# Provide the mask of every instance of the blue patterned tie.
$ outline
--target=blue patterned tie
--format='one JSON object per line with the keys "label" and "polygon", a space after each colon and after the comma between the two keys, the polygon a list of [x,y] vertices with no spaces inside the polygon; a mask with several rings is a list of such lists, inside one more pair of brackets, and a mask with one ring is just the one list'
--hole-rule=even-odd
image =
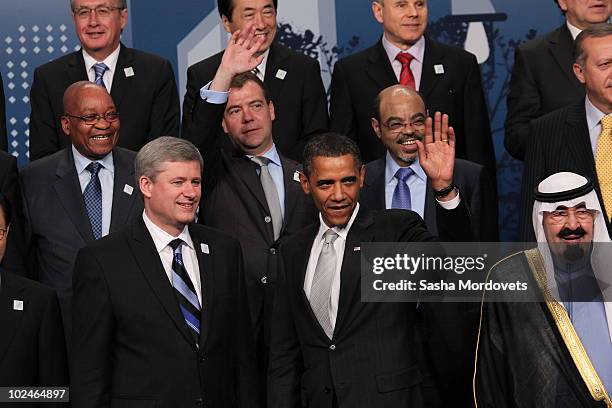
{"label": "blue patterned tie", "polygon": [[91,179],[85,188],[83,193],[85,204],[93,235],[95,239],[101,238],[102,234],[102,192],[100,180],[98,174],[103,165],[97,162],[91,162],[86,168],[91,174]]}
{"label": "blue patterned tie", "polygon": [[181,245],[184,242],[180,239],[175,239],[169,243],[174,253],[172,265],[172,283],[175,290],[175,294],[179,303],[179,306],[187,325],[194,337],[195,343],[199,344],[201,307],[193,284],[186,270],[183,262]]}
{"label": "blue patterned tie", "polygon": [[410,190],[407,184],[408,178],[415,172],[409,167],[403,167],[399,168],[394,176],[398,181],[393,194],[392,203],[391,208],[403,209],[412,210],[411,199]]}
{"label": "blue patterned tie", "polygon": [[103,78],[104,73],[108,70],[108,66],[107,66],[103,63],[97,63],[93,65],[93,66],[95,73],[95,77],[94,82],[99,85],[106,87]]}

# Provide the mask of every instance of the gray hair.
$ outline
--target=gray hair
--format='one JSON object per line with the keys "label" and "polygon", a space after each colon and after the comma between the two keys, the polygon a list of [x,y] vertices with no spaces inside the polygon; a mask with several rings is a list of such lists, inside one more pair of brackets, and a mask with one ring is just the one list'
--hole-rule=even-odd
{"label": "gray hair", "polygon": [[[118,4],[119,3],[117,7],[119,7],[122,9],[127,9],[127,0],[118,0]],[[75,8],[75,1],[77,0],[70,0],[70,4],[71,10],[74,10]]]}
{"label": "gray hair", "polygon": [[313,137],[306,143],[303,154],[303,166],[304,174],[308,177],[312,174],[313,166],[313,161],[315,157],[339,157],[347,154],[353,156],[354,161],[357,168],[361,168],[362,162],[360,151],[356,143],[350,138],[340,134],[330,132],[318,135]]}
{"label": "gray hair", "polygon": [[601,38],[606,37],[612,35],[612,24],[608,23],[597,23],[599,24],[594,24],[583,30],[576,38],[574,45],[574,57],[575,63],[582,67],[584,66],[584,63],[587,57],[583,45],[584,41],[588,38]]}
{"label": "gray hair", "polygon": [[203,168],[203,159],[198,149],[189,141],[170,136],[162,136],[151,141],[141,148],[136,157],[134,162],[136,182],[143,176],[147,177],[152,180],[155,180],[156,176],[160,173],[162,164],[166,162],[183,162],[198,161],[201,171]]}

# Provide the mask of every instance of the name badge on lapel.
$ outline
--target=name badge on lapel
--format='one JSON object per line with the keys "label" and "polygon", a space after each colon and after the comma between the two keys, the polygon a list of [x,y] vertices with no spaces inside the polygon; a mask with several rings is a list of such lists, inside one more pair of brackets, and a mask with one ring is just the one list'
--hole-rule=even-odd
{"label": "name badge on lapel", "polygon": [[438,75],[444,74],[445,70],[444,71],[444,66],[441,64],[437,64],[435,65],[434,66],[434,72]]}
{"label": "name badge on lapel", "polygon": [[125,77],[131,77],[135,75],[134,71],[132,67],[127,67],[123,69],[125,70],[124,71]]}
{"label": "name badge on lapel", "polygon": [[21,300],[14,300],[13,303],[13,309],[17,311],[23,311],[24,307],[24,302]]}
{"label": "name badge on lapel", "polygon": [[356,246],[358,247],[354,247],[353,250],[355,252],[359,252],[361,250],[360,246]]}
{"label": "name badge on lapel", "polygon": [[300,182],[300,172],[296,170],[293,175],[293,180],[297,182]]}
{"label": "name badge on lapel", "polygon": [[203,243],[201,243],[201,249],[202,253],[206,254],[210,254],[209,247],[207,244]]}
{"label": "name badge on lapel", "polygon": [[124,193],[129,194],[127,195],[132,195],[134,188],[131,186],[127,184],[125,184],[124,189],[123,188]]}
{"label": "name badge on lapel", "polygon": [[287,72],[286,71],[282,69],[278,69],[275,76],[279,79],[283,81],[287,74]]}

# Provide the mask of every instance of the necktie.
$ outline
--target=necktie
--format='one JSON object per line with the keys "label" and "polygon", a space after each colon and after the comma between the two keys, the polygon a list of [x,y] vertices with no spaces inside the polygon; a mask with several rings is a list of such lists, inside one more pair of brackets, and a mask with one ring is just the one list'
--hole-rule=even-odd
{"label": "necktie", "polygon": [[109,68],[103,63],[97,63],[93,65],[93,66],[95,73],[95,77],[94,82],[99,85],[106,87],[106,86],[103,80],[103,76],[107,69]]}
{"label": "necktie", "polygon": [[194,337],[195,343],[198,345],[200,333],[200,327],[201,307],[193,284],[186,270],[183,262],[181,245],[184,242],[180,239],[175,239],[168,244],[173,249],[172,276],[172,282],[179,305],[181,311],[187,325]]}
{"label": "necktie", "polygon": [[328,338],[332,338],[334,330],[332,326],[329,314],[329,310],[331,297],[331,289],[337,262],[337,256],[334,247],[334,241],[338,238],[338,234],[332,229],[328,229],[323,236],[324,240],[324,244],[318,259],[313,277],[309,299],[311,307],[319,323],[325,332]]}
{"label": "necktie", "polygon": [[596,158],[595,162],[596,166],[596,171],[607,215],[609,220],[612,216],[612,115],[606,115],[601,120],[601,130],[597,144],[596,153]]}
{"label": "necktie", "polygon": [[392,203],[391,208],[404,209],[411,210],[411,197],[410,190],[407,184],[408,178],[415,172],[409,167],[400,167],[394,176],[397,180],[397,184],[394,191],[392,199]]}
{"label": "necktie", "polygon": [[403,53],[401,52],[396,55],[395,59],[402,64],[402,68],[400,74],[400,84],[407,86],[416,90],[415,79],[412,72],[410,68],[410,64],[414,57],[408,53]]}
{"label": "necktie", "polygon": [[260,71],[258,67],[257,67],[252,70],[251,69],[251,73],[253,73],[255,75],[262,81],[264,80],[262,72]]}
{"label": "necktie", "polygon": [[91,162],[86,168],[91,174],[91,179],[85,188],[83,193],[86,209],[92,230],[93,235],[95,239],[101,238],[102,234],[102,192],[101,185],[98,174],[103,165],[98,162]]}
{"label": "necktie", "polygon": [[275,241],[279,237],[283,221],[279,197],[275,184],[269,172],[268,164],[271,162],[268,158],[260,156],[255,156],[251,159],[260,166],[260,179],[268,206],[270,213],[273,226],[274,236]]}

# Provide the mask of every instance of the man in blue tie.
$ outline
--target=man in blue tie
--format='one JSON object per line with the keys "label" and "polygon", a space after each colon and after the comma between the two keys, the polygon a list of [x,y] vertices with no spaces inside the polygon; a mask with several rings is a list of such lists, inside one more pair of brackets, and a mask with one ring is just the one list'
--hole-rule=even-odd
{"label": "man in blue tie", "polygon": [[50,156],[32,163],[21,171],[20,178],[23,193],[26,249],[30,263],[29,275],[57,291],[68,341],[70,337],[71,323],[72,270],[77,251],[87,243],[95,240],[119,228],[142,211],[142,201],[134,191],[133,161],[136,153],[116,146],[120,130],[120,117],[110,96],[105,88],[88,81],[82,81],[69,86],[64,95],[62,126],[69,139],[70,146]]}
{"label": "man in blue tie", "polygon": [[[425,220],[429,230],[436,235],[438,230],[436,219],[436,200],[443,206],[451,205],[438,200],[457,189],[470,211],[473,238],[479,241],[498,241],[497,218],[497,205],[495,192],[484,166],[466,160],[456,159],[452,185],[435,185],[431,181],[436,175],[427,174],[418,161],[416,140],[423,140],[425,133],[425,123],[428,113],[422,98],[417,91],[402,85],[393,85],[381,91],[375,100],[371,124],[376,135],[382,142],[386,149],[386,155],[366,165],[365,185],[361,193],[360,203],[372,210],[377,210],[393,208],[407,209],[416,212]],[[453,119],[437,112],[435,117],[446,118],[446,128]]]}
{"label": "man in blue tie", "polygon": [[74,275],[74,329],[71,360],[71,400],[73,408],[136,406],[149,407],[259,407],[258,390],[256,386],[254,351],[239,242],[222,232],[193,223],[202,193],[202,158],[197,148],[188,141],[172,137],[161,137],[144,146],[135,158],[135,171],[139,189],[144,201],[144,212],[125,228],[83,248],[77,256]]}

